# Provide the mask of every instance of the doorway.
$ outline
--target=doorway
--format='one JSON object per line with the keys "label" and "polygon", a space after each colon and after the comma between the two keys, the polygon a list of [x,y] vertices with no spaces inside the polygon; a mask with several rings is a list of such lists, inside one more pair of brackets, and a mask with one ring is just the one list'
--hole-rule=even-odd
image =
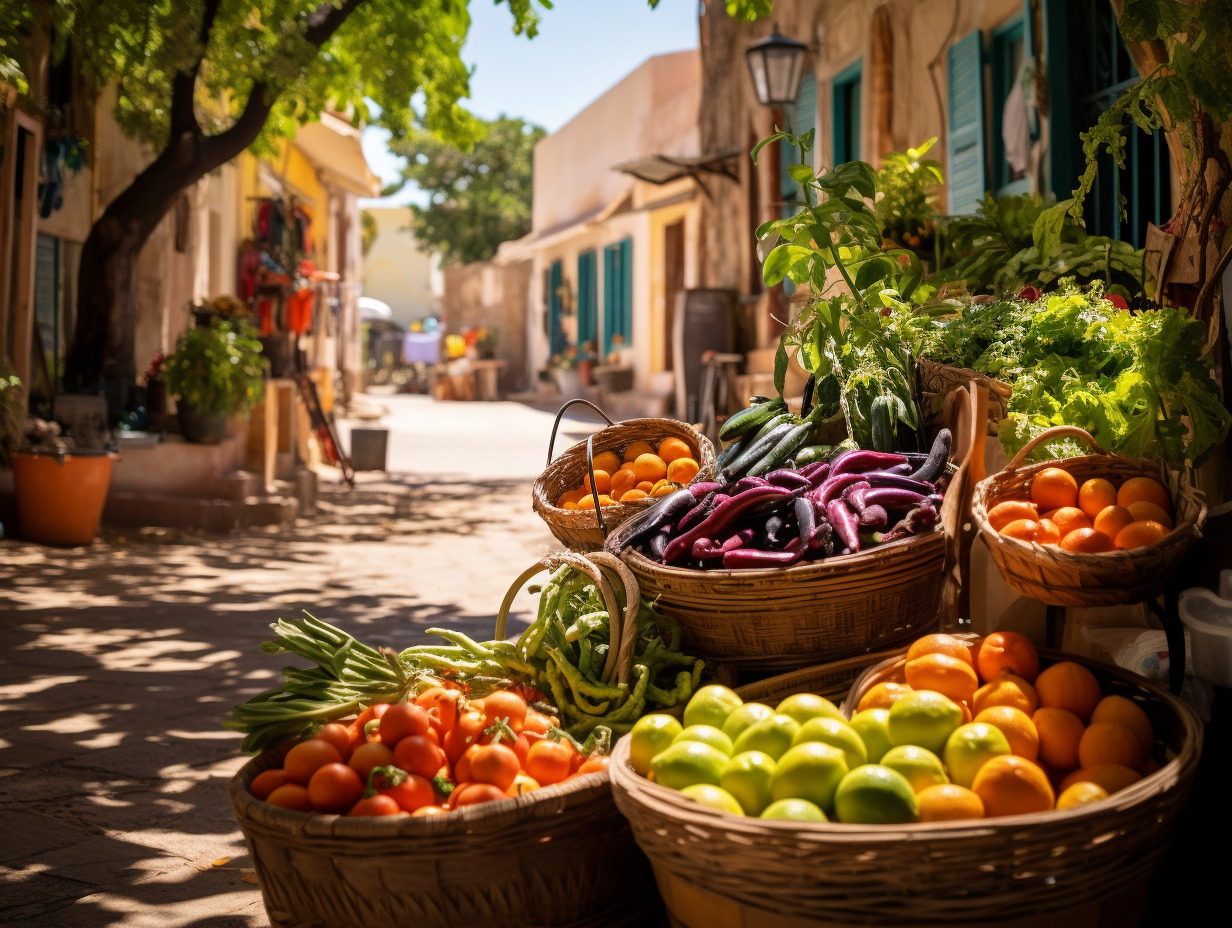
{"label": "doorway", "polygon": [[663,319],[663,344],[668,347],[664,354],[664,371],[672,371],[674,367],[674,353],[671,349],[678,298],[685,288],[685,223],[683,218],[664,227],[664,289],[665,305]]}

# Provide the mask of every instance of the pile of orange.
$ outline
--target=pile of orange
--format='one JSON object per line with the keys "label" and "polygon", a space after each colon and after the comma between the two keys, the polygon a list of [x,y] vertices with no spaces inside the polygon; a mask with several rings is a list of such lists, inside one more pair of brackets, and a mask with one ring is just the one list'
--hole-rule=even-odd
{"label": "pile of orange", "polygon": [[1062,660],[1041,671],[1039,658],[1030,640],[1015,632],[996,632],[974,644],[946,634],[931,634],[917,640],[908,650],[900,682],[890,679],[872,686],[859,701],[857,716],[873,710],[887,710],[908,695],[924,691],[937,692],[960,707],[964,722],[984,723],[1001,731],[1008,746],[980,761],[969,786],[948,783],[945,790],[917,796],[922,822],[1069,809],[1103,800],[1158,769],[1155,735],[1149,717],[1138,703],[1122,695],[1105,695],[1095,675],[1080,663]]}
{"label": "pile of orange", "polygon": [[1030,488],[1030,500],[1008,500],[995,505],[987,515],[992,529],[1006,536],[1045,545],[1057,545],[1064,550],[1077,553],[1099,553],[1144,547],[1159,542],[1173,529],[1172,505],[1168,492],[1159,481],[1149,477],[1131,477],[1117,486],[1105,478],[1088,479],[1080,485],[1071,473],[1059,467],[1049,467],[1039,472]]}
{"label": "pile of orange", "polygon": [[[600,507],[667,495],[692,481],[699,471],[696,451],[684,440],[670,436],[659,442],[657,448],[645,441],[634,441],[623,450],[623,457],[609,450],[594,456],[594,479]],[[561,494],[556,503],[557,508],[572,510],[595,508],[596,497],[588,473],[580,485]]]}

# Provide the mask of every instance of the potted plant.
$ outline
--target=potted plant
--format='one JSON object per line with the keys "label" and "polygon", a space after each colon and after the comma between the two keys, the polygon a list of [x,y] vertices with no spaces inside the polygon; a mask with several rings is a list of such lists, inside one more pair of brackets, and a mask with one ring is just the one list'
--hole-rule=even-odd
{"label": "potted plant", "polygon": [[578,353],[576,347],[568,346],[565,350],[552,356],[549,362],[549,367],[560,391],[565,397],[576,397],[581,395],[581,377],[578,368]]}
{"label": "potted plant", "polygon": [[877,189],[874,212],[881,227],[886,248],[909,248],[923,260],[933,256],[938,189],[944,182],[940,162],[923,157],[938,140],[932,137],[918,148],[910,148],[905,152],[890,152],[885,156],[882,167],[876,174]]}
{"label": "potted plant", "polygon": [[596,342],[587,340],[582,346],[577,358],[577,365],[581,387],[589,387],[594,385],[594,370],[596,358]]}
{"label": "potted plant", "polygon": [[199,327],[187,330],[179,338],[174,352],[163,364],[163,374],[169,389],[177,398],[177,412],[182,433],[187,442],[216,443],[225,438],[227,418],[247,409],[261,398],[264,386],[261,346],[255,329],[243,319],[225,320],[216,317],[208,327]]}

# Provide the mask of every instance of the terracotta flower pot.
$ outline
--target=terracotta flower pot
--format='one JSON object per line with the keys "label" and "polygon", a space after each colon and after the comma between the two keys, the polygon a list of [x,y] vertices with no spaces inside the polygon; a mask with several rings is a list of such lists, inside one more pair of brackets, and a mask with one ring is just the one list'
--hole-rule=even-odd
{"label": "terracotta flower pot", "polygon": [[97,533],[109,486],[113,463],[117,455],[110,453],[65,455],[62,459],[53,454],[15,453],[12,458],[19,525],[23,538],[36,543],[73,546],[90,544]]}

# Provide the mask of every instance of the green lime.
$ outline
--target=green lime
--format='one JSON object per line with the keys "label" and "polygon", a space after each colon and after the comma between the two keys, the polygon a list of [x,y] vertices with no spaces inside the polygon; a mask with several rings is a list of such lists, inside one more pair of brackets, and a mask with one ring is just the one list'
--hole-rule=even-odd
{"label": "green lime", "polygon": [[973,722],[961,726],[950,735],[944,749],[944,759],[954,783],[970,788],[980,767],[993,757],[1011,753],[1011,748],[1005,734],[995,726],[982,722]]}
{"label": "green lime", "polygon": [[721,730],[728,717],[743,704],[743,700],[731,689],[720,685],[708,685],[697,690],[684,709],[683,718],[685,727],[696,725],[709,725]]}
{"label": "green lime", "polygon": [[696,724],[684,728],[674,739],[673,743],[684,741],[693,741],[707,744],[721,751],[730,757],[734,748],[731,739],[719,729],[710,725]]}
{"label": "green lime", "polygon": [[702,805],[731,814],[741,816],[745,814],[737,800],[728,792],[720,787],[707,784],[695,784],[681,789],[681,794],[686,796]]}
{"label": "green lime", "polygon": [[737,754],[752,750],[761,751],[777,761],[791,746],[793,738],[799,729],[798,723],[789,716],[775,713],[751,725],[742,732],[736,740],[733,753]]}
{"label": "green lime", "polygon": [[750,701],[734,711],[727,719],[723,726],[723,732],[734,742],[749,726],[774,714],[774,710],[764,704]]}
{"label": "green lime", "polygon": [[916,794],[929,786],[950,782],[940,759],[931,751],[915,745],[902,745],[891,749],[881,758],[880,765],[900,773],[909,783]]}
{"label": "green lime", "polygon": [[801,725],[814,718],[830,718],[845,722],[846,720],[836,706],[829,700],[823,697],[809,693],[798,693],[785,698],[774,711],[794,718]]}
{"label": "green lime", "polygon": [[630,732],[630,761],[636,772],[644,776],[650,771],[653,758],[672,744],[673,740],[683,730],[680,722],[672,716],[660,713],[642,716],[635,724]]}
{"label": "green lime", "polygon": [[914,793],[909,782],[900,773],[881,765],[865,765],[847,774],[837,788],[834,799],[836,814],[840,822],[862,824],[900,824],[918,821],[919,813]]}
{"label": "green lime", "polygon": [[819,742],[829,744],[843,751],[848,769],[851,770],[868,762],[867,751],[858,734],[847,722],[828,717],[815,717],[803,723],[793,740],[793,746],[807,742]]}
{"label": "green lime", "polygon": [[772,819],[811,822],[824,822],[828,821],[824,812],[813,803],[802,799],[785,799],[774,802],[759,815],[760,819]]}
{"label": "green lime", "polygon": [[833,799],[837,786],[849,770],[842,750],[831,745],[819,742],[807,742],[791,748],[779,760],[770,784],[771,795],[774,800],[794,798],[806,799],[827,812],[833,809]]}
{"label": "green lime", "polygon": [[850,724],[860,737],[866,749],[869,763],[879,763],[884,754],[893,746],[888,734],[888,709],[876,708],[857,713],[852,719]]}
{"label": "green lime", "polygon": [[890,707],[888,718],[888,730],[891,742],[895,745],[917,745],[925,748],[940,756],[950,734],[963,723],[963,713],[957,703],[934,691],[916,690],[905,694]]}
{"label": "green lime", "polygon": [[693,741],[684,741],[675,743],[654,757],[651,767],[656,782],[673,789],[679,790],[697,783],[708,783],[715,786],[719,785],[722,771],[730,759],[727,755],[710,745]]}
{"label": "green lime", "polygon": [[758,751],[750,751],[734,756],[722,771],[720,785],[738,801],[747,816],[757,816],[771,802],[770,782],[776,767],[775,761],[768,755]]}

